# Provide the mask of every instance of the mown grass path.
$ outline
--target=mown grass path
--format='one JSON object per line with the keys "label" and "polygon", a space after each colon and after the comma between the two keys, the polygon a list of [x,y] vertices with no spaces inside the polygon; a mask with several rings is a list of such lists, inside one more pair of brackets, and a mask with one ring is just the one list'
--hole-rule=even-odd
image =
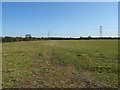
{"label": "mown grass path", "polygon": [[61,88],[87,88],[91,87],[91,88],[95,87],[98,88],[102,87],[113,88],[117,88],[118,86],[118,41],[116,40],[59,40],[61,41],[53,40],[47,40],[45,41],[37,41],[23,42],[7,43],[3,43],[3,88],[52,88],[56,87]]}

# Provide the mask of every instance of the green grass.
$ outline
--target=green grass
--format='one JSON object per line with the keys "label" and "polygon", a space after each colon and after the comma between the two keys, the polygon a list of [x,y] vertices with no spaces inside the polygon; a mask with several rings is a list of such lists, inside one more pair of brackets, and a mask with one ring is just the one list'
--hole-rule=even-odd
{"label": "green grass", "polygon": [[3,54],[2,52],[3,58],[3,88],[55,88],[53,87],[61,88],[98,88],[102,87],[111,88],[117,88],[118,86],[118,41],[116,40],[63,40],[59,41],[55,40],[51,40],[47,41],[37,41],[23,42],[7,43],[3,43]]}

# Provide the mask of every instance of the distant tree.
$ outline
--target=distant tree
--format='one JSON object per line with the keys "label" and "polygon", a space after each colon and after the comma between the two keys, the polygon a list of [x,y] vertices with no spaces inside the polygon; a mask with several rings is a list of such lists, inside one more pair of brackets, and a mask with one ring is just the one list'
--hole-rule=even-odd
{"label": "distant tree", "polygon": [[6,42],[14,42],[14,38],[9,36],[7,36],[3,38],[3,41]]}
{"label": "distant tree", "polygon": [[31,34],[26,34],[25,38],[26,37],[32,37]]}
{"label": "distant tree", "polygon": [[29,41],[33,39],[32,38],[31,34],[26,34],[25,37],[25,41]]}
{"label": "distant tree", "polygon": [[91,37],[92,36],[88,36],[89,40]]}
{"label": "distant tree", "polygon": [[13,39],[17,42],[18,40],[19,42],[19,38],[17,37]]}
{"label": "distant tree", "polygon": [[80,39],[82,39],[82,36],[80,36]]}

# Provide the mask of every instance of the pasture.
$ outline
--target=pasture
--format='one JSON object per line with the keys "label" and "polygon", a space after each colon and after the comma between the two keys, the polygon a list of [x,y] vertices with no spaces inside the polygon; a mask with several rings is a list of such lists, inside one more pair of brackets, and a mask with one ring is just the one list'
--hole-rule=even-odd
{"label": "pasture", "polygon": [[110,88],[117,88],[118,86],[118,41],[116,40],[43,40],[39,41],[32,41],[8,43],[3,43],[2,50],[2,54],[3,76],[3,88],[56,88],[54,87],[61,88],[105,88],[103,87]]}

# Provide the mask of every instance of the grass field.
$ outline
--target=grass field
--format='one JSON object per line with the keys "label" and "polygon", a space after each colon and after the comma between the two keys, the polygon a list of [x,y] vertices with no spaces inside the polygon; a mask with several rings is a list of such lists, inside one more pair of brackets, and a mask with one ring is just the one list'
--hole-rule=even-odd
{"label": "grass field", "polygon": [[35,41],[23,42],[7,43],[3,43],[3,54],[2,52],[3,58],[3,88],[55,88],[53,87],[62,88],[98,88],[102,87],[111,88],[117,88],[118,86],[118,41],[116,40],[59,40],[61,41],[53,40],[44,41]]}

